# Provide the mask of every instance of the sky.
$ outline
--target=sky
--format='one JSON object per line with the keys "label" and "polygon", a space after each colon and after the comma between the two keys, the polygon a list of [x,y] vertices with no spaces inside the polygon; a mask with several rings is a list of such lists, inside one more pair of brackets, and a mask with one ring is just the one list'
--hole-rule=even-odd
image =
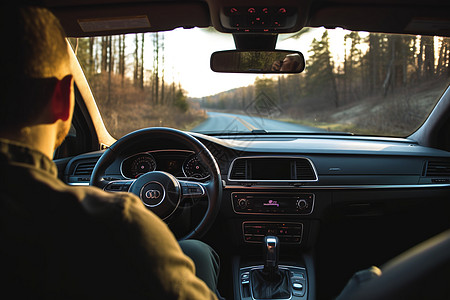
{"label": "sky", "polygon": [[[189,97],[199,98],[215,94],[235,88],[246,86],[253,84],[258,74],[238,74],[216,73],[210,70],[210,57],[213,52],[218,51],[235,49],[234,41],[231,34],[226,34],[204,29],[195,28],[193,29],[177,29],[170,31],[164,33],[165,47],[165,81],[170,82],[174,80],[176,83],[181,82],[181,86],[187,93]],[[308,51],[313,38],[320,39],[324,30],[322,27],[317,29],[313,29],[298,39],[287,38],[290,34],[279,35],[276,49],[293,50],[302,52],[307,60],[308,56]],[[349,32],[338,28],[329,34],[332,48],[337,49],[335,60],[340,61],[343,59],[343,36]],[[145,69],[152,70],[153,56],[153,52],[150,35],[146,39],[144,65]]]}

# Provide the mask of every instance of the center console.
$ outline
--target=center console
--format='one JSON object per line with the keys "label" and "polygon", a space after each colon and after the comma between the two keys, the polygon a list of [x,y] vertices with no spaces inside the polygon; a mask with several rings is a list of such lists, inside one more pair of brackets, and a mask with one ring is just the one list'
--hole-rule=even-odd
{"label": "center console", "polygon": [[228,204],[233,217],[229,222],[229,230],[233,232],[234,241],[236,248],[236,255],[233,259],[232,269],[234,282],[233,291],[235,300],[261,300],[270,299],[303,300],[315,300],[315,269],[312,254],[320,226],[319,216],[324,213],[324,209],[331,201],[331,194],[327,191],[297,188],[293,186],[281,188],[274,187],[278,183],[273,183],[270,187],[260,183],[258,187],[237,186],[229,187],[225,197],[231,200]]}
{"label": "center console", "polygon": [[[290,261],[280,261],[280,239],[276,236],[266,236],[262,240],[263,259],[259,261],[251,260],[240,257],[236,257],[233,263],[235,298],[237,300],[261,300],[266,299],[305,300],[314,298],[309,291],[313,283],[313,277],[314,277],[312,265],[309,271],[308,265],[304,260]],[[312,260],[306,259],[312,264]]]}
{"label": "center console", "polygon": [[[239,273],[240,283],[240,287],[239,291],[240,295],[240,299],[244,300],[263,299],[289,299],[296,300],[307,299],[308,286],[306,269],[302,267],[279,265],[279,270],[286,274],[287,274],[288,288],[288,292],[283,295],[281,293],[275,296],[273,295],[269,298],[265,298],[255,294],[253,290],[254,282],[253,285],[250,279],[252,274],[257,271],[264,271],[264,265],[255,266],[240,268]],[[264,289],[269,290],[269,283]]]}

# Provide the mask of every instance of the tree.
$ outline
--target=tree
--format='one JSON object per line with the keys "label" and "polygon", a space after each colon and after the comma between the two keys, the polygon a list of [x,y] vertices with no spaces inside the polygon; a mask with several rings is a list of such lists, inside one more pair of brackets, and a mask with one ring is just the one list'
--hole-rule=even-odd
{"label": "tree", "polygon": [[[344,36],[344,38],[346,49],[344,64],[344,77],[343,75],[344,86],[343,90],[344,98],[348,100],[353,100],[349,97],[355,98],[359,98],[359,92],[361,88],[362,56],[362,51],[358,47],[361,43],[361,38],[357,32],[353,31],[348,34]],[[351,47],[346,47],[348,43]]]}
{"label": "tree", "polygon": [[434,37],[426,36],[421,37],[423,38],[425,42],[424,47],[424,69],[425,77],[428,79],[433,77],[435,73],[435,64],[434,43]]}
{"label": "tree", "polygon": [[134,42],[135,42],[134,61],[134,72],[133,81],[135,86],[138,86],[139,76],[139,64],[140,66],[139,59],[139,39],[137,33],[135,36]]}
{"label": "tree", "polygon": [[121,82],[122,86],[123,86],[125,78],[125,51],[126,47],[125,40],[125,35],[121,35],[119,36],[118,49],[119,58],[118,69],[118,73],[120,74],[121,78]]}
{"label": "tree", "polygon": [[182,111],[185,112],[189,109],[189,105],[187,101],[187,98],[182,89],[180,89],[182,88],[178,89],[175,95],[174,104],[174,106],[178,108]]}
{"label": "tree", "polygon": [[143,32],[141,35],[141,48],[140,59],[140,63],[139,82],[139,86],[143,91],[144,87],[144,51],[145,35]]}
{"label": "tree", "polygon": [[160,48],[159,41],[159,33],[155,32],[153,36],[153,76],[152,91],[153,91],[152,95],[154,103],[159,103],[159,52]]}
{"label": "tree", "polygon": [[258,77],[254,81],[256,97],[260,94],[264,94],[270,99],[275,102],[277,98],[276,95],[275,83],[272,79],[263,77],[262,78]]}
{"label": "tree", "polygon": [[311,55],[307,66],[308,90],[309,94],[315,94],[320,95],[323,97],[328,97],[332,100],[335,107],[339,107],[339,97],[337,89],[336,77],[333,70],[334,69],[334,65],[329,47],[329,42],[328,31],[324,31],[321,40],[313,39],[310,50]]}

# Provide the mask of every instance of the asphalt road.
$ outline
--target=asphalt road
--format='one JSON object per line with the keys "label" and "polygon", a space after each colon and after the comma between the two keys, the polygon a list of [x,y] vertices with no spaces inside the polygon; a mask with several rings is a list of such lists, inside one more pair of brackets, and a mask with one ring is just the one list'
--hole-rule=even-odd
{"label": "asphalt road", "polygon": [[291,131],[302,132],[320,132],[325,131],[322,129],[311,127],[285,122],[254,116],[235,114],[212,112],[208,112],[208,118],[196,127],[191,130],[195,132],[212,132],[216,133],[227,132],[227,133],[234,132],[246,132],[256,130],[264,130],[268,132],[287,132]]}

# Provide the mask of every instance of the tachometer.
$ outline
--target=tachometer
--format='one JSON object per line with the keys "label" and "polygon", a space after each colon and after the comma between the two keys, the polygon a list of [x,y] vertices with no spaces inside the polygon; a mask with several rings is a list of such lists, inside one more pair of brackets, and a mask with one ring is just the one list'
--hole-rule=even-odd
{"label": "tachometer", "polygon": [[156,168],[156,162],[152,155],[145,153],[141,153],[128,158],[122,162],[122,173],[125,177],[134,179],[148,172],[154,171]]}
{"label": "tachometer", "polygon": [[188,157],[183,164],[183,172],[187,178],[188,177],[189,177],[201,179],[205,178],[209,176],[207,169],[198,158],[198,156],[194,154]]}

